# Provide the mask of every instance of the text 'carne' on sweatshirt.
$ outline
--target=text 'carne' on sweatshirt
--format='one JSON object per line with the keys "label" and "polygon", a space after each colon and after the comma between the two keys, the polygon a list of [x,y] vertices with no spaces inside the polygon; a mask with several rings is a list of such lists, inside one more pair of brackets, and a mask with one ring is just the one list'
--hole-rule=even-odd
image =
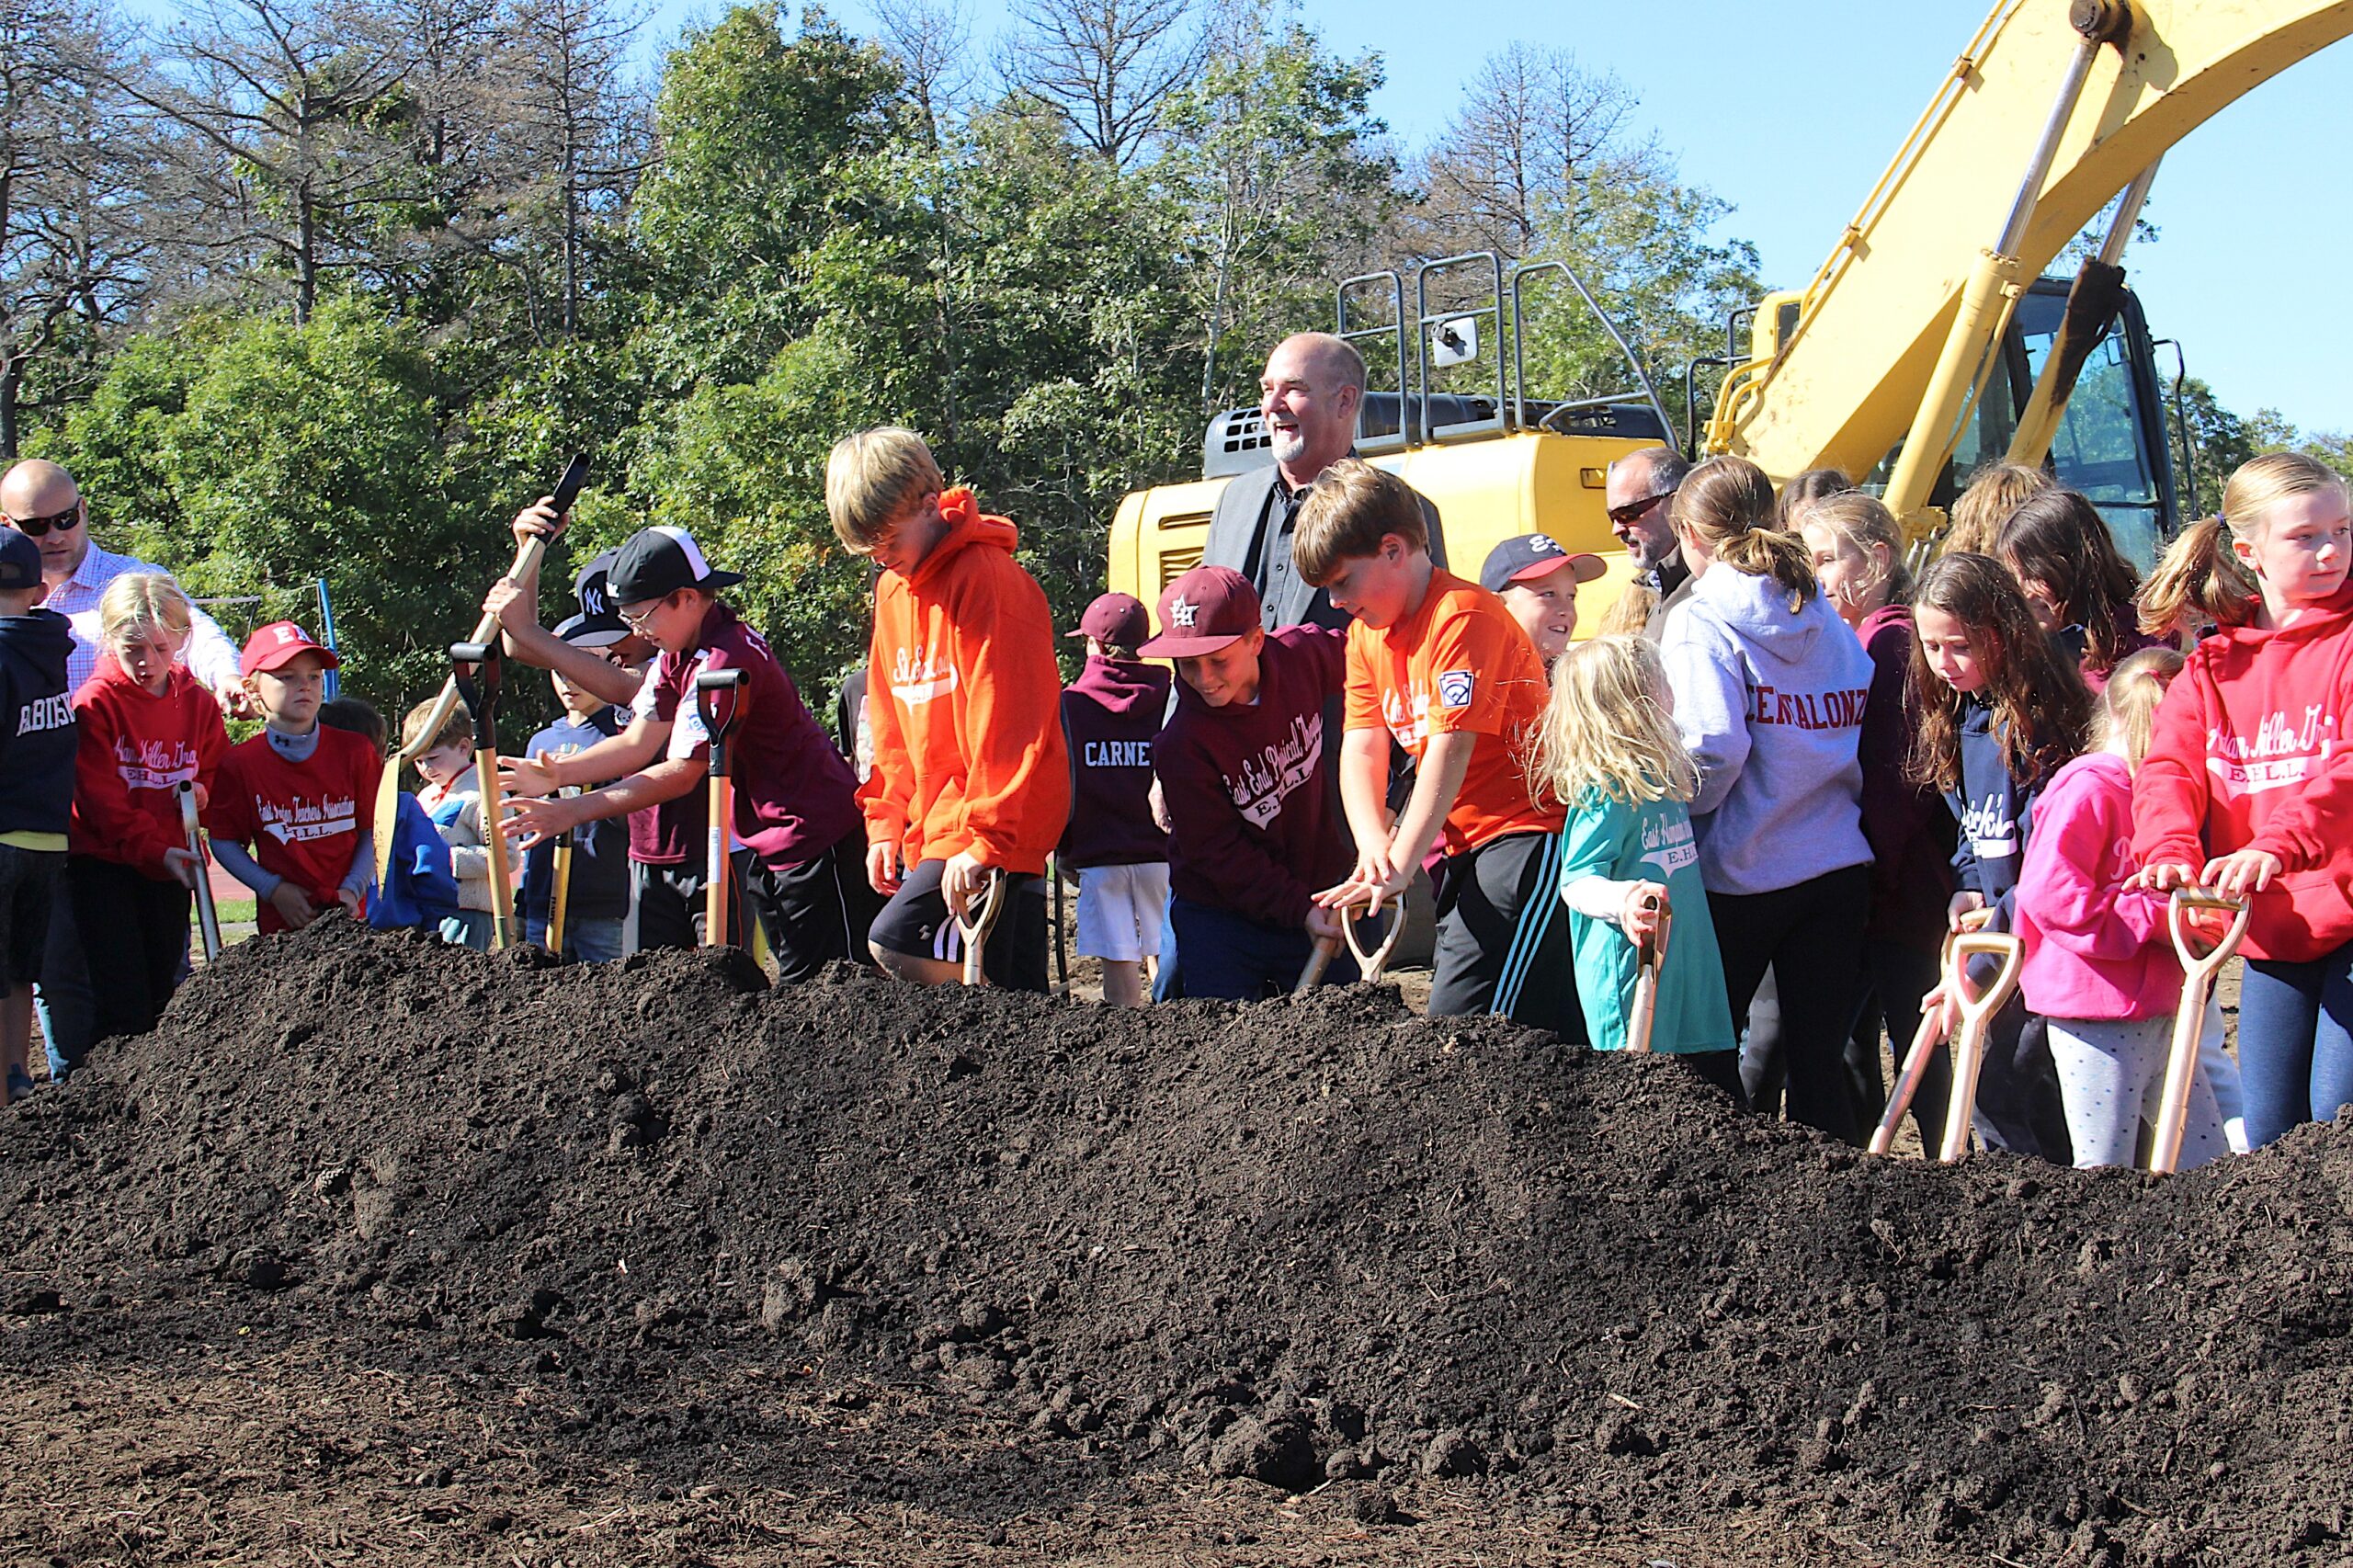
{"label": "text 'carne' on sweatshirt", "polygon": [[1340,634],[1300,624],[1267,632],[1262,648],[1257,701],[1213,708],[1180,682],[1175,712],[1152,752],[1172,824],[1168,854],[1174,896],[1272,926],[1301,928],[1315,892],[1343,881],[1353,863],[1333,806],[1328,777],[1336,765],[1336,737],[1326,730],[1327,704],[1345,680],[1345,644]]}
{"label": "text 'carne' on sweatshirt", "polygon": [[1089,655],[1077,679],[1061,694],[1062,717],[1073,780],[1073,800],[1061,853],[1069,869],[1157,863],[1169,859],[1166,838],[1153,818],[1149,796],[1153,777],[1153,743],[1166,711],[1172,675],[1165,665]]}
{"label": "text 'carne' on sweatshirt", "polygon": [[1768,576],[1747,574],[1718,562],[1693,579],[1690,597],[1668,615],[1660,647],[1675,703],[1675,722],[1700,772],[1699,790],[1690,803],[1705,885],[1711,893],[1743,895],[1785,889],[1872,858],[1860,824],[1859,733],[1872,677],[1871,663],[1855,636],[1818,591],[1794,611],[1787,590]]}
{"label": "text 'carne' on sweatshirt", "polygon": [[2353,581],[2285,630],[2227,628],[2200,642],[2159,707],[2150,751],[2136,777],[2133,802],[2135,852],[2143,864],[2177,863],[2201,869],[2209,859],[2251,847],[2279,858],[2283,873],[2251,901],[2249,926],[2241,949],[2247,958],[2290,962],[2311,961],[2353,941],[2353,754],[2347,746],[2346,716],[2353,710]]}
{"label": "text 'carne' on sweatshirt", "polygon": [[2015,929],[2025,946],[2019,985],[2027,1007],[2035,1014],[2068,1020],[2142,1019],[2167,1015],[2178,1003],[2182,979],[2166,928],[2165,899],[2149,892],[2126,892],[2124,885],[2138,869],[2130,848],[2132,772],[2120,756],[2100,751],[2077,758],[2057,771],[2035,805],[2035,827],[2015,893]]}
{"label": "text 'carne' on sweatshirt", "polygon": [[1013,560],[1017,531],[1006,519],[979,513],[971,491],[958,487],[940,497],[948,532],[908,574],[886,570],[876,584],[868,711],[875,752],[873,773],[858,791],[870,844],[901,843],[909,863],[945,859],[970,849],[982,865],[1018,874],[1040,874],[1068,818],[1071,787],[1059,710],[1060,677],[1048,605],[1036,581]]}
{"label": "text 'carne' on sweatshirt", "polygon": [[92,678],[74,695],[74,707],[79,724],[75,791],[70,832],[70,852],[129,866],[157,881],[172,880],[164,857],[168,849],[187,847],[176,787],[181,780],[194,780],[208,800],[229,744],[218,702],[185,666],[173,666],[162,694],[151,694],[126,673],[109,653],[102,653]]}
{"label": "text 'carne' on sweatshirt", "polygon": [[2013,896],[2033,828],[2038,801],[2052,775],[2039,770],[2024,778],[2013,777],[1996,728],[1995,708],[1973,693],[1961,695],[1957,730],[1960,756],[1960,789],[1945,792],[1947,806],[1959,825],[1952,862],[1957,891],[1976,892],[1996,914],[1989,930],[2013,931]]}
{"label": "text 'carne' on sweatshirt", "polygon": [[66,670],[74,642],[65,617],[37,608],[23,616],[0,617],[0,837],[27,847],[63,850],[72,813],[78,736]]}

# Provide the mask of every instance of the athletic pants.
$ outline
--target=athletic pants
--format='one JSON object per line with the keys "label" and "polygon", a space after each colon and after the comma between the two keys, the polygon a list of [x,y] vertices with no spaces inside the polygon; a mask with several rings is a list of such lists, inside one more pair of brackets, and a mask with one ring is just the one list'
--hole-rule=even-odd
{"label": "athletic pants", "polygon": [[[2135,1165],[2143,1122],[2154,1129],[2159,1118],[2163,1085],[2167,1073],[2174,1020],[2168,1016],[2131,1020],[2046,1019],[2050,1044],[2063,1100],[2074,1160],[2078,1168]],[[2230,1152],[2204,1054],[2192,1083],[2178,1169],[2187,1170]],[[2205,1023],[2208,1039],[2220,1040],[2223,1028],[2219,1002],[2210,998]]]}
{"label": "athletic pants", "polygon": [[[94,1043],[107,1038],[144,1033],[153,1027],[174,991],[188,937],[192,892],[176,881],[156,881],[130,867],[84,855],[68,856],[61,883],[61,909],[70,907],[69,920],[52,919],[42,988],[51,994],[49,1049],[52,1076],[62,1076],[81,1062]],[[86,1008],[60,1005],[67,997],[87,997]],[[93,943],[79,939],[83,932],[103,934]]]}
{"label": "athletic pants", "polygon": [[813,978],[827,961],[848,960],[871,967],[867,937],[874,915],[884,901],[871,888],[864,873],[865,834],[861,825],[813,861],[779,868],[752,858],[744,869],[743,900],[756,915],[776,962],[779,984],[797,984]]}
{"label": "athletic pants", "polygon": [[1588,1036],[1575,991],[1568,917],[1559,894],[1561,838],[1557,832],[1507,835],[1443,862],[1438,881],[1436,952],[1428,1017],[1497,1014],[1582,1043]]}
{"label": "athletic pants", "polygon": [[[1187,971],[1186,996],[1250,1001],[1292,993],[1313,947],[1303,926],[1273,926],[1214,906],[1173,898],[1169,916]],[[1334,955],[1322,983],[1344,985],[1358,978],[1358,968],[1345,945]],[[1379,938],[1380,924],[1361,925],[1358,940],[1367,945]]]}
{"label": "athletic pants", "polygon": [[2322,959],[2299,964],[2251,960],[2245,962],[2241,994],[2239,1057],[2248,1144],[2260,1148],[2301,1123],[2336,1119],[2341,1107],[2353,1102],[2353,943]]}
{"label": "athletic pants", "polygon": [[1858,1145],[1863,1137],[1842,1060],[1861,983],[1861,935],[1869,897],[1868,864],[1836,869],[1786,889],[1751,894],[1709,893],[1732,1015],[1745,1017],[1768,966],[1774,967],[1779,981],[1790,1118]]}

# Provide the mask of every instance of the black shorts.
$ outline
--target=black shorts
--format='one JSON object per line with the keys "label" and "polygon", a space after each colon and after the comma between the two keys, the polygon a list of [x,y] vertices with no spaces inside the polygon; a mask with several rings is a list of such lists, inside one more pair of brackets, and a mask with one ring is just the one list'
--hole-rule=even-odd
{"label": "black shorts", "polygon": [[755,859],[746,861],[742,900],[756,913],[778,965],[779,984],[796,984],[813,978],[827,961],[847,960],[871,967],[867,931],[881,901],[865,879],[863,862],[865,839],[862,828],[855,830],[814,860],[787,867],[771,867]]}
{"label": "black shorts", "polygon": [[49,930],[50,916],[65,858],[65,852],[35,850],[0,843],[0,995],[11,994],[16,987],[40,982]]}
{"label": "black shorts", "polygon": [[[961,965],[964,946],[940,891],[945,861],[925,859],[907,871],[899,889],[871,923],[870,938],[875,945],[892,952]],[[1044,883],[1040,876],[1012,877],[983,956],[983,974],[989,984],[1041,993],[1047,990],[1047,916]]]}

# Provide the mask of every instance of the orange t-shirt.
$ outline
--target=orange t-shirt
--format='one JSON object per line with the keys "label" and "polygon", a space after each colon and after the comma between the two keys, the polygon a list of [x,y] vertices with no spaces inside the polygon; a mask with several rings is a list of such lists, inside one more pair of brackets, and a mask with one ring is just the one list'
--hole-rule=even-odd
{"label": "orange t-shirt", "polygon": [[1524,747],[1550,697],[1545,673],[1531,642],[1495,595],[1438,568],[1420,609],[1384,631],[1354,622],[1347,631],[1346,730],[1385,729],[1419,763],[1432,733],[1468,733],[1478,736],[1463,783],[1445,820],[1441,840],[1447,855],[1460,855],[1512,833],[1557,831],[1564,822],[1562,807],[1536,800],[1523,768]]}

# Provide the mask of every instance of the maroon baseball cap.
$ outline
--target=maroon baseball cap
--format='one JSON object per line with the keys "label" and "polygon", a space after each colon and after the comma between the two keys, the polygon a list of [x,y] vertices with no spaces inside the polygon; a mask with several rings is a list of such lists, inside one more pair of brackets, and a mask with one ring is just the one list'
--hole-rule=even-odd
{"label": "maroon baseball cap", "polygon": [[1132,650],[1149,634],[1150,625],[1146,608],[1140,600],[1125,593],[1109,592],[1094,598],[1082,616],[1078,631],[1065,634],[1072,638],[1091,637],[1108,646]]}
{"label": "maroon baseball cap", "polygon": [[1151,657],[1187,658],[1215,653],[1261,624],[1261,599],[1253,585],[1236,571],[1222,566],[1198,566],[1181,575],[1164,591],[1158,606],[1162,633],[1142,644],[1138,652]]}
{"label": "maroon baseball cap", "polygon": [[240,662],[241,675],[246,676],[275,670],[303,653],[317,653],[322,656],[325,668],[339,668],[339,658],[335,652],[315,642],[294,621],[281,621],[264,626],[253,633],[243,651]]}

